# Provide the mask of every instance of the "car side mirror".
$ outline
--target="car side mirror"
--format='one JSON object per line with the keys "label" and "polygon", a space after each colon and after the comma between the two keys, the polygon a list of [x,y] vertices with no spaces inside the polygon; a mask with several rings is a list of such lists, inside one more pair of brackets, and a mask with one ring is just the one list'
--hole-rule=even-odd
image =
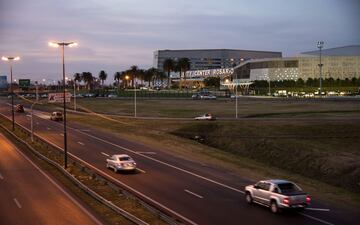
{"label": "car side mirror", "polygon": [[254,186],[255,189],[259,189],[259,186],[255,185]]}

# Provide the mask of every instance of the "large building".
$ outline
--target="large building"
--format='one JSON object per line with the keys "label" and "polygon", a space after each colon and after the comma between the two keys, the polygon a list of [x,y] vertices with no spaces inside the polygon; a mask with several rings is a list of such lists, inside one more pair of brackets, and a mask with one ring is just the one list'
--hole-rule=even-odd
{"label": "large building", "polygon": [[154,59],[153,66],[161,71],[163,68],[163,63],[166,59],[170,58],[174,60],[177,60],[181,58],[188,58],[190,61],[190,70],[205,70],[209,69],[230,68],[238,65],[245,61],[253,59],[269,58],[282,57],[282,53],[280,52],[261,51],[245,50],[219,49],[204,49],[202,50],[159,50],[154,52]]}
{"label": "large building", "polygon": [[[302,53],[294,57],[276,58],[256,59],[244,62],[234,68],[234,72],[232,75],[233,79],[250,80],[248,81],[259,80],[296,80],[300,78],[306,80],[309,78],[319,78],[320,74],[319,69],[319,51],[311,51]],[[323,66],[322,71],[322,78],[324,79],[329,78],[338,79],[350,79],[354,77],[360,77],[360,45],[348,46],[322,50],[322,62]]]}

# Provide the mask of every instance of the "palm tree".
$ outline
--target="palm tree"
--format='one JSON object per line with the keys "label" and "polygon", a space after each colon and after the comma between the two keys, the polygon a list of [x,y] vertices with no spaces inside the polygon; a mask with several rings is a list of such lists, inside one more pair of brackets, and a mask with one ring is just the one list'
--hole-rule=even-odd
{"label": "palm tree", "polygon": [[166,73],[167,71],[168,79],[168,88],[170,88],[171,81],[170,80],[170,72],[175,70],[175,61],[172,59],[171,58],[167,58],[167,60],[166,58],[163,64],[163,69]]}
{"label": "palm tree", "polygon": [[88,90],[92,89],[91,88],[91,85],[94,80],[94,77],[93,77],[91,72],[83,72],[82,75],[82,79],[86,84]]}
{"label": "palm tree", "polygon": [[122,76],[121,72],[116,72],[114,75],[114,79],[116,82],[119,90],[120,85],[120,81],[122,78]]}
{"label": "palm tree", "polygon": [[135,87],[135,83],[136,75],[138,74],[139,70],[137,66],[135,65],[134,65],[130,67],[130,71],[129,69],[128,71],[131,76],[133,89]]}
{"label": "palm tree", "polygon": [[[77,81],[79,84],[82,80],[82,77],[80,73],[75,73],[74,75],[74,79],[73,79],[75,83],[76,86]],[[79,88],[80,88],[78,84],[77,88],[78,86],[78,90],[79,92]]]}
{"label": "palm tree", "polygon": [[99,74],[99,78],[101,81],[102,87],[103,89],[104,82],[107,78],[107,73],[103,70],[101,70]]}
{"label": "palm tree", "polygon": [[184,80],[186,83],[186,71],[190,69],[190,60],[187,58],[180,58],[178,62],[178,65],[180,69],[180,88],[182,88],[181,81],[181,74],[182,72],[184,76]]}
{"label": "palm tree", "polygon": [[144,79],[146,81],[148,81],[148,85],[150,88],[150,82],[152,81],[154,77],[156,77],[159,72],[158,69],[157,69],[153,67],[151,69],[150,67],[147,71],[146,69]]}

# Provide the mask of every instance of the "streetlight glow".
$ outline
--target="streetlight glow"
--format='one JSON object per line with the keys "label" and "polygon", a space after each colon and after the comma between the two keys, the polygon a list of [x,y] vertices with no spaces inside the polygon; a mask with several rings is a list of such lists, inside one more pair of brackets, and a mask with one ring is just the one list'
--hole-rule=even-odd
{"label": "streetlight glow", "polygon": [[48,42],[48,45],[51,47],[55,47],[56,48],[60,46],[58,43],[54,42]]}
{"label": "streetlight glow", "polygon": [[77,47],[78,45],[78,43],[74,42],[71,43],[67,46],[72,47]]}
{"label": "streetlight glow", "polygon": [[1,59],[4,61],[8,61],[9,59],[7,57],[3,56],[2,57]]}

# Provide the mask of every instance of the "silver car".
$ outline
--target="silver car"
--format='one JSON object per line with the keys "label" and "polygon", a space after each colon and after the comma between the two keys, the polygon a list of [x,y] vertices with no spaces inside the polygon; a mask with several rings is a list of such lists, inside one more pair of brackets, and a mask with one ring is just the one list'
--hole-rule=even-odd
{"label": "silver car", "polygon": [[107,162],[106,167],[109,168],[113,169],[115,173],[119,171],[134,171],[136,168],[136,164],[134,160],[129,156],[125,154],[117,154],[112,156],[108,159],[105,161]]}
{"label": "silver car", "polygon": [[245,196],[246,200],[249,204],[254,202],[269,207],[273,213],[278,213],[282,209],[303,209],[309,205],[311,200],[309,196],[298,186],[294,183],[286,180],[263,180],[265,181],[260,181],[253,185],[249,185],[245,187]]}

